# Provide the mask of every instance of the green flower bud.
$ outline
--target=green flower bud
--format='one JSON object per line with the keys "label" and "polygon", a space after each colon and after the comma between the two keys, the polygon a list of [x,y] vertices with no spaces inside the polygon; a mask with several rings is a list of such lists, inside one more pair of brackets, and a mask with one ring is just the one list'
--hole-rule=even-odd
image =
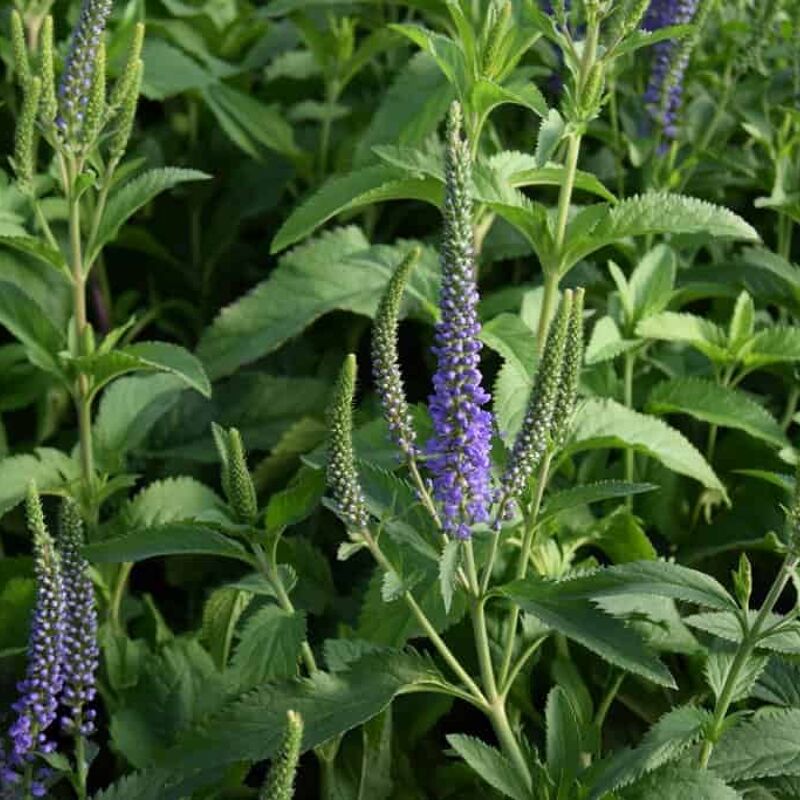
{"label": "green flower bud", "polygon": [[515,441],[510,459],[501,483],[508,497],[518,497],[524,490],[528,480],[541,461],[550,445],[557,406],[562,388],[562,377],[565,348],[570,326],[573,297],[571,290],[566,290],[563,294],[556,317],[551,321],[543,354],[541,359],[523,423]]}
{"label": "green flower bud", "polygon": [[330,438],[327,471],[327,480],[340,514],[351,527],[357,530],[365,529],[369,520],[365,499],[358,477],[352,440],[353,422],[352,415],[353,411],[352,407],[355,388],[357,365],[355,356],[351,354],[345,360],[336,385],[328,413],[330,429]]}
{"label": "green flower bud", "polygon": [[143,71],[143,62],[139,58],[133,68],[133,76],[129,88],[128,95],[124,98],[117,121],[117,126],[112,136],[110,146],[110,160],[115,163],[122,159],[129,141],[135,119]]}
{"label": "green flower bud", "polygon": [[91,90],[88,100],[85,119],[81,131],[81,140],[84,145],[88,146],[95,141],[100,132],[104,122],[106,110],[106,55],[105,44],[101,41],[98,45],[95,57]]}
{"label": "green flower bud", "polygon": [[258,515],[256,491],[247,465],[245,451],[241,435],[236,428],[226,430],[214,424],[212,428],[215,440],[222,464],[221,477],[222,486],[230,507],[238,521],[243,524],[254,525]]}
{"label": "green flower bud", "polygon": [[47,126],[51,126],[55,121],[57,115],[58,105],[57,101],[54,65],[53,17],[49,14],[44,21],[41,35],[40,66],[40,71],[42,86],[42,93],[40,107],[40,120]]}
{"label": "green flower bud", "polygon": [[26,191],[31,191],[35,172],[37,136],[36,131],[36,122],[41,90],[41,80],[37,77],[31,79],[25,84],[22,107],[17,124],[16,131],[14,158],[14,168],[19,182]]}
{"label": "green flower bud", "polygon": [[752,590],[752,569],[751,564],[746,554],[742,553],[739,560],[738,569],[733,572],[733,583],[736,596],[742,608],[745,609],[749,608],[749,602]]}
{"label": "green flower bud", "polygon": [[555,404],[553,423],[553,438],[558,447],[563,446],[569,432],[577,400],[577,395],[584,350],[583,324],[584,290],[580,288],[575,290],[566,337],[558,394]]}
{"label": "green flower bud", "polygon": [[604,66],[601,62],[597,62],[591,68],[582,93],[581,104],[585,113],[591,115],[596,113],[600,104],[604,87]]}
{"label": "green flower bud", "polygon": [[292,800],[294,796],[294,783],[301,749],[303,734],[303,724],[302,717],[297,712],[289,710],[287,714],[287,727],[280,750],[273,763],[265,783],[260,794],[260,800]]}
{"label": "green flower bud", "polygon": [[11,12],[11,35],[12,55],[19,86],[24,89],[31,77],[31,73],[26,44],[24,26],[21,16],[16,9]]}
{"label": "green flower bud", "polygon": [[372,360],[375,383],[392,439],[406,455],[412,456],[416,453],[415,443],[416,435],[405,394],[397,350],[398,316],[406,284],[420,256],[420,249],[414,247],[395,271],[388,284],[379,306],[374,322],[372,340]]}
{"label": "green flower bud", "polygon": [[788,544],[791,551],[800,555],[800,467],[799,465],[795,475],[795,486],[793,500],[791,506],[786,510],[787,524],[787,532]]}
{"label": "green flower bud", "polygon": [[49,538],[44,518],[39,494],[36,485],[34,481],[30,481],[28,485],[25,504],[27,528],[35,540]]}
{"label": "green flower bud", "polygon": [[135,28],[131,45],[125,66],[111,93],[109,104],[109,114],[114,114],[119,110],[126,98],[130,95],[137,74],[137,65],[140,61],[145,31],[144,23],[138,23]]}
{"label": "green flower bud", "polygon": [[652,0],[635,0],[635,2],[630,6],[622,24],[623,36],[627,37],[640,28],[643,19]]}

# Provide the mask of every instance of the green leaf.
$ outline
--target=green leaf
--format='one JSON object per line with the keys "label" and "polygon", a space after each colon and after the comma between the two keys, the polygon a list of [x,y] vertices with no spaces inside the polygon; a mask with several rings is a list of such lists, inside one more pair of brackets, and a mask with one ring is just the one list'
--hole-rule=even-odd
{"label": "green leaf", "polygon": [[150,100],[162,100],[191,90],[200,89],[214,82],[215,78],[212,74],[178,48],[160,38],[149,36],[144,43],[142,55],[145,66],[141,93]]}
{"label": "green leaf", "polygon": [[125,535],[93,543],[84,548],[84,554],[88,560],[98,563],[136,562],[157,556],[197,554],[211,555],[239,560],[252,564],[252,559],[241,544],[211,528],[197,523],[172,522],[130,532]]}
{"label": "green leaf", "polygon": [[716,579],[701,572],[670,562],[641,561],[599,569],[586,575],[566,579],[559,584],[560,590],[565,596],[598,598],[632,594],[654,595],[726,611],[736,611],[739,605]]}
{"label": "green leaf", "polygon": [[780,710],[763,711],[756,717],[728,729],[723,735],[714,750],[710,764],[710,768],[730,781],[739,781],[786,775],[800,775],[800,709],[784,709]]}
{"label": "green leaf", "polygon": [[547,104],[542,94],[533,82],[514,82],[504,85],[500,85],[486,78],[481,78],[473,84],[470,100],[470,106],[482,123],[496,107],[506,104],[516,105],[526,108],[540,117],[546,117],[548,110]]}
{"label": "green leaf", "polygon": [[709,320],[691,314],[666,311],[649,317],[639,322],[636,328],[636,334],[642,338],[673,342],[684,342],[690,344],[713,361],[725,362],[728,358],[727,339],[724,331]]}
{"label": "green leaf", "polygon": [[80,465],[60,450],[49,448],[38,448],[31,454],[21,454],[0,459],[0,517],[24,499],[30,482],[34,481],[40,494],[61,494],[71,482],[77,480],[80,474]]}
{"label": "green leaf", "polygon": [[382,165],[363,168],[345,175],[331,177],[311,196],[299,204],[284,222],[272,241],[271,252],[276,253],[305,238],[326,222],[339,214],[379,202],[400,199],[415,199],[425,201],[437,207],[441,204],[442,192],[441,184],[430,178],[408,177],[397,168]]}
{"label": "green leaf", "polygon": [[630,278],[629,286],[633,307],[634,316],[632,321],[636,321],[664,310],[670,301],[674,286],[677,266],[675,253],[663,243],[652,249],[640,260]]}
{"label": "green leaf", "polygon": [[61,377],[63,372],[58,360],[58,354],[65,345],[64,335],[54,325],[44,310],[37,305],[32,298],[13,284],[0,281],[0,325],[6,328],[24,347],[29,360],[39,368]]}
{"label": "green leaf", "polygon": [[138,447],[158,420],[173,408],[185,386],[182,380],[171,374],[156,374],[158,375],[125,377],[117,381],[103,393],[94,425],[94,441],[95,453],[102,469],[116,472],[121,466],[127,453]]}
{"label": "green leaf", "polygon": [[463,760],[485,781],[491,786],[505,796],[517,800],[531,800],[531,789],[512,763],[497,749],[472,736],[457,734],[449,734],[447,738],[448,743]]}
{"label": "green leaf", "polygon": [[[685,623],[690,626],[704,631],[725,640],[737,643],[741,642],[743,634],[739,615],[729,612],[701,613],[688,616],[684,618]],[[800,623],[794,622],[788,624],[781,624],[781,628],[771,633],[762,633],[758,643],[758,647],[787,654],[800,654]],[[784,622],[779,615],[771,614],[766,618],[767,629]],[[756,613],[752,609],[749,613],[752,622]]]}
{"label": "green leaf", "polygon": [[619,563],[641,560],[653,560],[657,559],[657,553],[647,536],[641,521],[626,507],[622,506],[617,508],[601,521],[590,541],[608,555],[612,562]]}
{"label": "green leaf", "polygon": [[800,328],[777,325],[758,332],[742,349],[743,363],[750,368],[754,368],[781,363],[791,363],[800,361]]}
{"label": "green leaf", "polygon": [[55,268],[66,276],[70,276],[69,267],[60,250],[54,249],[38,238],[26,236],[0,236],[0,244],[17,251],[32,256],[41,262]]}
{"label": "green leaf", "polygon": [[549,109],[547,116],[542,119],[537,137],[534,159],[537,167],[542,167],[549,162],[562,138],[565,130],[565,123],[557,109]]}
{"label": "green leaf", "polygon": [[317,505],[325,490],[325,476],[323,470],[315,470],[305,467],[300,470],[295,478],[287,488],[270,496],[266,511],[265,520],[267,531],[278,531],[297,523],[308,517]]}
{"label": "green leaf", "polygon": [[737,658],[736,652],[722,651],[711,651],[708,656],[704,669],[704,677],[718,702],[726,688],[730,691],[729,702],[736,703],[749,697],[756,682],[766,665],[768,658],[762,655],[749,655],[743,663],[737,665],[737,671],[729,687],[727,683],[730,675],[730,671]]}
{"label": "green leaf", "polygon": [[306,637],[306,616],[300,612],[289,613],[274,605],[267,605],[260,609],[248,619],[243,629],[231,662],[234,677],[240,690],[245,690],[267,682],[296,676],[301,645]]}
{"label": "green leaf", "polygon": [[594,606],[590,601],[570,595],[564,588],[569,586],[570,582],[558,583],[546,583],[538,579],[529,578],[525,580],[515,581],[497,590],[501,594],[554,630],[577,642],[612,664],[664,686],[674,686],[674,682],[669,672],[657,658],[649,652],[638,635],[622,622]]}
{"label": "green leaf", "polygon": [[187,777],[172,775],[168,769],[153,769],[134,773],[124,776],[114,783],[98,793],[92,795],[92,800],[182,800],[196,790],[207,788],[219,781],[220,777],[216,771],[199,772]]}
{"label": "green leaf", "polygon": [[202,623],[200,638],[213,658],[218,669],[223,671],[227,667],[235,630],[239,620],[252,601],[253,593],[233,586],[224,586],[214,590],[208,598],[203,609]]}
{"label": "green leaf", "polygon": [[670,765],[644,778],[622,793],[622,800],[652,800],[656,797],[660,800],[742,800],[742,796],[710,771],[699,769],[694,766]]}
{"label": "green leaf", "polygon": [[417,45],[424,51],[431,55],[451,85],[458,89],[459,94],[463,96],[467,87],[467,73],[468,69],[463,52],[457,44],[445,36],[415,24],[391,24],[391,29],[401,33]]}
{"label": "green leaf", "polygon": [[662,382],[656,385],[650,394],[646,407],[647,411],[656,414],[684,413],[714,425],[741,430],[778,447],[788,446],[788,441],[781,427],[770,413],[744,393],[736,389],[724,386],[710,380],[700,378],[684,377]]}
{"label": "green leaf", "polygon": [[78,369],[91,375],[94,381],[92,388],[93,396],[111,381],[127,373],[141,371],[155,371],[171,373],[176,376],[187,386],[196,390],[208,398],[211,393],[211,386],[202,364],[194,355],[184,348],[170,343],[155,341],[139,342],[108,352],[102,352],[72,360]]}
{"label": "green leaf", "polygon": [[224,502],[214,491],[195,479],[187,476],[178,476],[153,482],[144,488],[120,510],[118,526],[125,530],[151,527],[169,522],[194,520],[201,522],[221,524],[232,524]]}
{"label": "green leaf", "polygon": [[420,52],[413,56],[397,74],[393,82],[383,94],[379,104],[367,128],[359,135],[354,156],[354,166],[361,167],[374,160],[373,146],[383,144],[392,144],[412,146],[420,144],[433,134],[454,97],[454,91],[428,53]]}
{"label": "green leaf", "polygon": [[794,661],[789,661],[779,657],[772,657],[759,677],[753,690],[753,695],[760,700],[768,704],[800,709],[800,664]]}
{"label": "green leaf", "polygon": [[[213,379],[230,373],[240,366],[262,357],[302,330],[318,317],[336,308],[373,316],[386,285],[396,266],[415,244],[403,242],[394,247],[381,245],[370,247],[362,232],[354,226],[331,231],[283,256],[272,275],[242,298],[222,310],[200,341],[197,352]],[[434,314],[438,277],[438,267],[434,252],[426,247],[406,290],[403,314],[421,309],[430,314]]]}
{"label": "green leaf", "polygon": [[744,290],[737,298],[728,328],[728,338],[729,346],[735,353],[741,347],[745,346],[754,335],[755,321],[755,306],[752,297]]}
{"label": "green leaf", "polygon": [[561,788],[568,789],[581,769],[582,741],[578,715],[569,698],[568,694],[562,687],[557,685],[548,694],[545,708],[546,728],[546,761],[549,774]]}
{"label": "green leaf", "polygon": [[710,236],[759,241],[759,236],[752,226],[728,209],[695,198],[660,192],[651,192],[628,198],[608,209],[602,222],[594,227],[591,233],[568,239],[564,268],[567,269],[596,250],[627,238],[652,234],[695,234],[704,233]]}
{"label": "green leaf", "polygon": [[610,316],[603,316],[595,324],[589,341],[586,348],[585,359],[587,366],[592,366],[615,358],[620,355],[636,348],[640,347],[640,342],[634,339],[624,339],[615,320]]}
{"label": "green leaf", "polygon": [[449,539],[442,552],[439,561],[439,576],[442,599],[443,599],[445,610],[448,614],[452,606],[453,597],[456,587],[456,580],[458,568],[460,563],[461,549],[461,543],[456,539]]}
{"label": "green leaf", "polygon": [[693,478],[708,488],[716,490],[725,495],[727,491],[712,468],[696,448],[679,432],[657,418],[640,413],[609,399],[589,399],[580,406],[576,415],[570,451],[612,447],[631,448],[656,459],[673,471]]}
{"label": "green leaf", "polygon": [[[643,776],[678,758],[699,739],[711,718],[711,714],[705,710],[692,705],[685,705],[673,709],[662,716],[650,729],[636,748],[629,750],[620,750],[592,768],[591,791],[588,800],[598,800],[609,792],[632,783]],[[685,800],[695,800],[691,794]]]}
{"label": "green leaf", "polygon": [[264,150],[271,150],[286,156],[297,156],[300,152],[295,141],[291,126],[286,122],[285,117],[276,106],[265,104],[255,97],[233,88],[223,83],[215,83],[204,87],[203,98],[221,126],[230,139],[248,155],[257,160],[264,160]]}
{"label": "green leaf", "polygon": [[606,480],[588,484],[578,485],[549,495],[540,518],[545,519],[568,509],[597,502],[649,492],[658,489],[657,485],[649,483],[639,483],[616,480]]}
{"label": "green leaf", "polygon": [[101,249],[115,238],[123,224],[140,209],[162,192],[182,183],[209,179],[211,176],[196,170],[171,167],[150,170],[134,178],[112,193],[101,219],[97,234],[93,239],[86,257],[86,263],[93,264]]}
{"label": "green leaf", "polygon": [[301,714],[305,724],[303,752],[368,721],[385,709],[396,695],[444,685],[440,675],[431,662],[413,653],[381,653],[364,656],[348,670],[332,673],[320,671],[307,678],[268,684],[246,694],[190,733],[163,759],[173,770],[184,771],[196,767],[208,767],[244,761],[257,761],[272,757],[282,742],[286,711],[291,709]]}

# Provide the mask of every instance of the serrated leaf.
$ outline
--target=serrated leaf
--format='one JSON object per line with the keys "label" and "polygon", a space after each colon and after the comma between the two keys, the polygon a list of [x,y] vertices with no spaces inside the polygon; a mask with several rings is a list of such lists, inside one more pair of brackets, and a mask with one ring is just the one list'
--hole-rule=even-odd
{"label": "serrated leaf", "polygon": [[704,233],[710,236],[759,241],[759,236],[750,224],[728,209],[695,198],[661,192],[649,192],[644,194],[627,198],[608,210],[602,223],[597,225],[590,234],[568,240],[565,260],[567,268],[596,250],[627,238],[659,233],[686,234]]}
{"label": "serrated leaf", "polygon": [[[751,693],[755,683],[764,669],[768,660],[766,656],[752,655],[742,664],[738,665],[738,671],[730,689],[730,702],[734,703],[747,698]],[[736,658],[736,653],[726,651],[710,652],[704,667],[704,678],[718,701],[726,685],[730,670]]]}
{"label": "serrated leaf", "polygon": [[786,709],[761,712],[756,718],[742,722],[726,731],[714,749],[710,764],[711,769],[731,781],[738,781],[785,775],[800,775],[800,709]]}
{"label": "serrated leaf", "polygon": [[637,324],[636,335],[644,338],[672,342],[684,342],[690,344],[713,361],[722,362],[728,360],[727,339],[724,331],[718,326],[710,321],[692,314],[665,311],[646,318]]}
{"label": "serrated leaf", "polygon": [[800,328],[777,325],[758,332],[741,351],[742,359],[745,365],[750,368],[761,367],[781,363],[792,363],[800,360]]}
{"label": "serrated leaf", "polygon": [[705,727],[711,721],[711,714],[706,710],[690,705],[684,705],[673,709],[662,716],[650,729],[636,748],[629,750],[621,750],[600,762],[592,769],[591,790],[588,800],[597,800],[613,790],[629,785],[641,777],[678,758],[699,739]]}
{"label": "serrated leaf", "polygon": [[518,82],[514,81],[501,85],[486,78],[481,78],[473,84],[469,102],[472,110],[477,114],[480,120],[486,119],[496,107],[506,104],[516,105],[526,108],[540,117],[545,117],[548,112],[547,104],[542,94],[533,82]]}
{"label": "serrated leaf", "polygon": [[615,447],[630,448],[654,458],[673,471],[693,478],[709,489],[717,490],[725,496],[727,491],[712,468],[694,445],[679,432],[659,419],[630,409],[610,399],[589,399],[579,406],[574,423],[572,440],[568,450],[572,452],[588,449]]}
{"label": "serrated leaf", "polygon": [[306,637],[306,616],[300,612],[289,613],[274,605],[267,605],[260,609],[247,620],[235,649],[231,662],[234,677],[240,690],[245,690],[266,682],[292,677],[296,674],[301,645]]}
{"label": "serrated leaf", "polygon": [[443,550],[439,559],[439,577],[440,587],[446,613],[451,611],[453,597],[456,587],[456,578],[461,556],[461,543],[455,539],[449,539]]}
{"label": "serrated leaf", "polygon": [[305,724],[302,750],[306,751],[367,721],[385,709],[396,695],[421,689],[432,684],[442,684],[442,678],[431,662],[415,654],[382,652],[363,657],[348,670],[332,673],[320,671],[307,678],[269,684],[247,693],[185,737],[179,745],[165,756],[164,763],[180,771],[203,766],[209,767],[243,761],[259,761],[273,756],[282,742],[286,712],[291,709],[301,714]]}
{"label": "serrated leaf", "polygon": [[634,339],[624,339],[615,321],[611,316],[605,316],[600,318],[594,326],[591,336],[586,348],[585,361],[589,367],[613,359],[622,354],[636,348],[640,347],[640,342]]}
{"label": "serrated leaf", "polygon": [[378,202],[396,199],[415,199],[428,202],[438,207],[442,198],[442,187],[437,181],[424,177],[408,177],[399,169],[382,165],[360,169],[345,175],[329,178],[315,193],[299,204],[284,222],[272,241],[271,252],[277,253],[298,242],[314,232],[318,227],[339,214]]}
{"label": "serrated leaf", "polygon": [[154,557],[170,555],[202,554],[235,559],[251,564],[252,560],[243,546],[238,542],[207,526],[196,523],[174,522],[128,532],[126,535],[93,543],[84,548],[84,554],[88,560],[97,563],[135,562]]}
{"label": "serrated leaf", "polygon": [[665,381],[656,385],[651,392],[646,405],[647,412],[658,414],[684,413],[711,424],[740,430],[779,447],[788,446],[788,440],[781,427],[771,414],[742,391],[702,378],[684,377]]}
{"label": "serrated leaf", "polygon": [[188,776],[176,776],[167,769],[152,769],[134,773],[124,776],[105,789],[93,795],[91,800],[181,800],[186,797],[193,791],[207,788],[220,780],[217,771],[206,772],[200,771]]}
{"label": "serrated leaf", "polygon": [[152,371],[165,372],[175,375],[187,386],[196,390],[208,398],[211,393],[211,386],[202,364],[194,355],[184,348],[173,344],[157,341],[139,342],[108,352],[102,352],[72,360],[73,364],[83,372],[90,374],[93,379],[92,393],[95,394],[111,381],[127,373],[141,371]]}
{"label": "serrated leaf", "polygon": [[758,678],[753,690],[753,696],[768,704],[800,709],[800,664],[777,657],[772,657]]}
{"label": "serrated leaf", "polygon": [[541,515],[542,519],[549,517],[568,509],[601,501],[649,492],[659,488],[656,484],[631,482],[616,480],[605,480],[589,484],[578,485],[549,495]]}
{"label": "serrated leaf", "polygon": [[661,561],[642,561],[607,567],[578,577],[566,579],[560,583],[560,591],[567,596],[599,598],[633,594],[654,595],[682,601],[731,612],[738,610],[738,604],[716,579],[699,571],[673,563]]}
{"label": "serrated leaf", "polygon": [[94,443],[96,455],[103,469],[114,472],[121,467],[126,453],[134,449],[143,441],[157,421],[174,407],[185,385],[177,376],[167,374],[124,377],[114,383],[102,396],[94,424]]}
{"label": "serrated leaf", "polygon": [[96,235],[86,256],[86,263],[93,264],[103,246],[115,238],[123,224],[141,208],[162,192],[182,183],[210,179],[211,176],[197,170],[171,167],[150,170],[132,179],[111,194],[104,212]]}
{"label": "serrated leaf", "polygon": [[[197,351],[212,378],[217,378],[267,354],[322,315],[337,308],[373,316],[386,285],[396,266],[414,245],[410,242],[393,246],[377,245],[371,247],[359,228],[347,227],[331,231],[283,256],[273,274],[241,299],[223,309],[202,337]],[[435,313],[436,294],[439,280],[435,253],[424,247],[422,257],[408,284],[403,312],[422,309],[427,314]]]}
{"label": "serrated leaf", "polygon": [[[730,612],[703,613],[687,616],[684,620],[687,625],[704,631],[725,640],[737,643],[741,641],[743,636],[742,625],[737,615]],[[762,633],[757,647],[788,654],[800,654],[800,622],[794,621],[787,624],[783,622],[781,617],[776,614],[769,614],[765,620],[766,624],[765,631],[780,623],[780,629],[770,633]],[[749,613],[752,622],[756,613],[752,609]]]}
{"label": "serrated leaf", "polygon": [[179,520],[187,521],[192,520],[222,524],[233,524],[226,510],[226,505],[216,492],[193,478],[186,476],[178,476],[154,482],[145,487],[122,508],[118,525],[127,530],[133,527],[145,528]]}
{"label": "serrated leaf", "polygon": [[60,377],[63,373],[58,361],[58,354],[63,348],[65,344],[63,333],[55,326],[42,308],[28,295],[13,284],[0,281],[0,325],[6,328],[24,347],[29,360],[37,367]]}
{"label": "serrated leaf", "polygon": [[674,686],[674,682],[668,670],[645,646],[639,636],[622,622],[598,608],[589,601],[573,596],[562,589],[570,583],[546,583],[538,579],[530,578],[508,584],[496,590],[549,627],[582,645],[616,666],[644,677],[660,685]]}
{"label": "serrated leaf", "polygon": [[265,520],[267,529],[271,531],[277,531],[301,521],[307,517],[317,505],[325,490],[325,477],[323,471],[307,468],[302,468],[287,489],[272,494],[267,505]]}
{"label": "serrated leaf", "polygon": [[465,762],[485,781],[504,796],[517,800],[531,800],[531,791],[530,787],[511,762],[499,751],[495,748],[474,737],[460,734],[449,734],[447,738],[448,743]]}
{"label": "serrated leaf", "polygon": [[563,119],[557,109],[550,109],[546,117],[542,119],[537,137],[537,141],[534,156],[536,165],[540,167],[545,165],[551,158],[563,135],[565,128],[565,124]]}
{"label": "serrated leaf", "polygon": [[34,481],[40,494],[61,493],[72,482],[78,479],[80,472],[79,464],[61,451],[50,448],[38,448],[31,454],[21,454],[0,459],[0,517],[24,499],[29,483]]}
{"label": "serrated leaf", "polygon": [[17,251],[32,256],[38,260],[54,268],[69,277],[69,267],[60,250],[53,249],[39,238],[30,236],[16,236],[0,235],[0,244]]}
{"label": "serrated leaf", "polygon": [[630,277],[629,286],[633,309],[633,322],[664,310],[671,299],[675,281],[677,265],[674,252],[665,245],[658,245],[647,253],[639,262]]}
{"label": "serrated leaf", "polygon": [[546,763],[549,774],[559,787],[569,787],[580,770],[582,747],[582,740],[579,719],[566,691],[560,686],[555,686],[548,694],[545,708],[546,730]]}
{"label": "serrated leaf", "polygon": [[692,766],[670,765],[644,778],[622,793],[622,800],[652,800],[655,796],[660,800],[742,800],[742,796],[712,772]]}

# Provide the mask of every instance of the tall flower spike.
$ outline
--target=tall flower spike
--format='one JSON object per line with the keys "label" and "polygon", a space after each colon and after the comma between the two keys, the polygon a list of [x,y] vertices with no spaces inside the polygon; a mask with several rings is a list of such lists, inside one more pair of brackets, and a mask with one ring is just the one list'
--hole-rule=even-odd
{"label": "tall flower spike", "polygon": [[123,98],[121,107],[116,124],[116,129],[113,134],[109,149],[110,159],[112,163],[120,161],[124,154],[133,129],[144,67],[143,62],[139,58],[132,68],[131,80],[127,96]]}
{"label": "tall flower spike", "polygon": [[86,109],[84,124],[81,131],[81,140],[84,145],[90,145],[99,134],[105,120],[106,108],[106,52],[104,43],[102,39],[98,46],[94,72],[92,80],[92,85]]}
{"label": "tall flower spike", "polygon": [[584,349],[583,326],[584,290],[580,288],[574,291],[571,311],[565,339],[564,354],[558,393],[556,400],[553,421],[553,439],[557,446],[562,447],[567,438],[575,409]]}
{"label": "tall flower spike", "polygon": [[543,458],[551,441],[558,400],[562,386],[564,354],[573,302],[572,291],[566,290],[563,294],[556,317],[550,323],[546,342],[523,422],[515,441],[511,455],[502,480],[502,491],[506,498],[517,498],[522,494],[530,477]]}
{"label": "tall flower spike", "polygon": [[27,191],[31,192],[36,162],[36,148],[37,138],[35,129],[41,91],[41,80],[37,77],[30,80],[25,84],[22,108],[16,128],[14,159],[14,167],[20,185]]}
{"label": "tall flower spike", "polygon": [[454,102],[448,118],[445,169],[444,232],[441,247],[442,286],[440,300],[441,319],[436,326],[434,352],[437,358],[437,368],[433,378],[434,390],[429,402],[434,432],[427,449],[430,456],[429,467],[433,477],[433,492],[442,509],[442,521],[445,532],[458,538],[469,538],[471,524],[487,520],[492,494],[490,483],[490,452],[493,417],[482,407],[491,399],[482,387],[479,366],[481,344],[478,338],[480,327],[477,311],[478,295],[472,225],[472,204],[470,194],[471,168],[469,144],[461,135],[461,107]]}
{"label": "tall flower spike", "polygon": [[111,93],[109,101],[109,111],[112,115],[117,112],[131,92],[136,76],[136,69],[141,56],[145,30],[144,24],[139,23],[135,26],[132,41],[125,66]]}
{"label": "tall flower spike", "polygon": [[59,521],[58,549],[60,553],[65,604],[64,649],[64,660],[63,664],[64,684],[61,701],[68,713],[61,718],[62,729],[69,734],[89,737],[94,731],[95,710],[91,707],[96,695],[96,673],[99,662],[99,651],[97,639],[97,612],[93,585],[88,574],[88,563],[80,553],[84,542],[83,525],[74,501],[66,500],[62,504]]}
{"label": "tall flower spike", "polygon": [[51,126],[55,121],[58,111],[58,105],[56,96],[54,62],[53,19],[51,15],[47,15],[44,20],[41,37],[41,55],[40,72],[42,84],[42,93],[40,107],[40,117],[45,126]]}
{"label": "tall flower spike", "polygon": [[[37,752],[51,752],[55,746],[49,737],[49,730],[57,715],[58,703],[63,684],[64,604],[61,570],[54,543],[46,528],[38,494],[32,484],[29,489],[26,504],[28,527],[33,537],[36,596],[29,637],[26,676],[18,685],[19,699],[12,707],[17,716],[9,730],[10,752],[0,773],[0,787],[12,792],[24,782],[26,774],[30,774]],[[33,781],[28,788],[34,797],[45,797],[45,788],[35,775]]]}
{"label": "tall flower spike", "polygon": [[11,12],[10,24],[11,22],[11,34],[12,56],[19,86],[24,89],[31,77],[31,73],[25,39],[24,25],[21,16],[16,9]]}
{"label": "tall flower spike", "polygon": [[294,794],[294,784],[303,736],[303,724],[302,717],[297,712],[290,710],[287,714],[287,727],[280,750],[274,761],[260,795],[260,800],[293,800]]}
{"label": "tall flower spike", "polygon": [[[683,87],[683,78],[689,58],[690,50],[676,40],[666,40],[655,45],[653,49],[653,60],[650,79],[645,95],[645,102],[652,117],[659,125],[667,138],[674,138],[677,134],[677,113],[681,103]],[[653,0],[644,19],[643,27],[647,30],[657,30],[664,27],[690,23],[697,12],[698,0]]]}
{"label": "tall flower spike", "polygon": [[352,411],[357,367],[355,355],[350,354],[345,360],[336,385],[329,410],[330,439],[327,470],[327,480],[340,514],[353,529],[362,530],[367,526],[369,519],[364,495],[361,488],[356,468],[352,437],[353,424]]}
{"label": "tall flower spike", "polygon": [[392,439],[404,454],[410,457],[416,454],[415,440],[416,436],[411,415],[405,395],[397,350],[398,316],[406,284],[420,256],[420,248],[414,248],[396,269],[389,282],[379,305],[373,328],[372,343],[372,364],[375,383]]}
{"label": "tall flower spike", "polygon": [[225,429],[213,423],[212,430],[222,464],[221,482],[230,507],[238,521],[243,524],[254,525],[258,514],[258,507],[255,487],[247,465],[245,449],[240,432],[235,428]]}
{"label": "tall flower spike", "polygon": [[97,66],[97,56],[99,47],[104,35],[112,4],[111,0],[83,0],[78,22],[72,36],[64,70],[59,87],[59,112],[57,124],[67,140],[77,142],[84,122],[94,82],[94,76]]}

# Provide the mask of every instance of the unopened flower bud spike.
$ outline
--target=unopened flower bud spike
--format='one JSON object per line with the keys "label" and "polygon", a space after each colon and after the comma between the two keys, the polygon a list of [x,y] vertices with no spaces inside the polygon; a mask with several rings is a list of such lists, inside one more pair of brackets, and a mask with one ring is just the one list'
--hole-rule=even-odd
{"label": "unopened flower bud spike", "polygon": [[295,778],[301,750],[303,735],[303,720],[299,713],[291,710],[287,712],[287,722],[285,734],[279,751],[274,760],[264,785],[259,796],[259,800],[293,800]]}
{"label": "unopened flower bud spike", "polygon": [[357,365],[355,356],[351,354],[346,358],[339,375],[328,412],[330,435],[327,469],[327,480],[339,512],[344,520],[353,530],[360,531],[366,529],[369,519],[365,497],[359,481],[352,440],[353,424],[353,401],[355,390]]}
{"label": "unopened flower bud spike", "polygon": [[93,74],[91,91],[87,105],[85,119],[81,134],[81,139],[85,150],[89,149],[101,132],[106,113],[106,52],[104,43],[101,41],[97,49]]}
{"label": "unopened flower bud spike", "polygon": [[40,119],[47,130],[52,130],[58,111],[58,103],[56,93],[56,88],[54,62],[53,19],[50,14],[44,20],[41,37],[40,64],[40,74],[42,85],[40,108]]}
{"label": "unopened flower bud spike", "polygon": [[10,21],[11,31],[12,56],[18,84],[21,89],[24,89],[31,78],[31,72],[25,37],[24,25],[21,16],[15,8],[11,13]]}
{"label": "unopened flower bud spike", "polygon": [[397,346],[399,312],[406,284],[420,257],[420,248],[414,248],[396,269],[388,284],[378,308],[373,327],[372,344],[372,368],[377,391],[392,440],[407,458],[414,458],[417,453],[416,436],[410,411],[405,395],[404,384],[400,370]]}
{"label": "unopened flower bud spike", "polygon": [[17,123],[16,132],[14,160],[14,169],[21,188],[27,194],[31,195],[33,191],[33,180],[36,169],[37,132],[36,126],[41,90],[41,80],[37,77],[26,82],[23,92],[23,102],[21,112]]}
{"label": "unopened flower bud spike", "polygon": [[120,112],[116,119],[116,128],[112,136],[109,150],[110,154],[110,164],[115,167],[124,155],[134,125],[144,66],[140,58],[133,67],[133,74],[129,89],[128,95],[124,98]]}
{"label": "unopened flower bud spike", "polygon": [[138,23],[134,29],[133,37],[124,69],[112,89],[108,105],[108,115],[109,119],[118,112],[132,90],[137,77],[137,66],[141,58],[141,53],[144,39],[145,27],[143,23]]}
{"label": "unopened flower bud spike", "polygon": [[584,290],[580,288],[574,291],[571,311],[566,335],[559,387],[554,409],[552,439],[555,446],[559,448],[563,447],[569,434],[577,400],[578,387],[583,360],[584,347],[583,328]]}

